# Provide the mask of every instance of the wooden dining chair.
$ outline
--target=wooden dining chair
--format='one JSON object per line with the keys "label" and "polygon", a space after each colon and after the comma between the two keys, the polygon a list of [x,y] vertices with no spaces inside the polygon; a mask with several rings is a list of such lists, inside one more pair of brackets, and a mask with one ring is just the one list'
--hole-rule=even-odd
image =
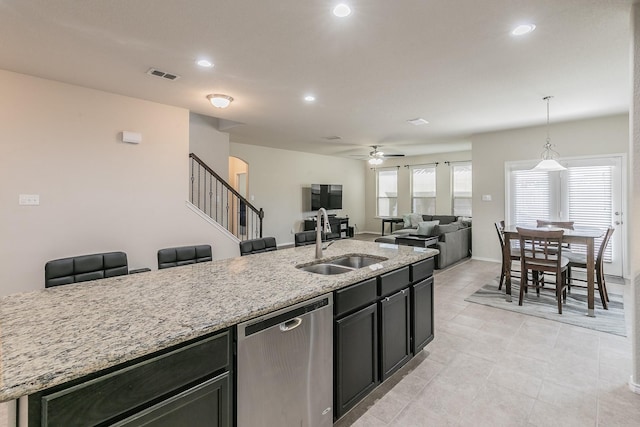
{"label": "wooden dining chair", "polygon": [[[520,241],[521,276],[519,299],[519,305],[523,305],[524,293],[529,286],[535,289],[538,296],[544,285],[544,281],[538,280],[539,275],[546,272],[555,274],[555,290],[558,306],[558,313],[562,315],[562,303],[566,303],[567,271],[569,260],[562,256],[562,241],[564,230],[542,230],[517,227]],[[532,272],[533,280],[529,284],[528,277],[528,271]]]}
{"label": "wooden dining chair", "polygon": [[[504,282],[507,270],[507,261],[504,255],[504,250],[505,242],[504,235],[505,221],[500,221],[494,223],[499,239],[501,252],[502,256],[502,266],[501,273],[498,290],[501,290]],[[511,246],[510,251],[510,261],[520,261],[520,249]],[[513,266],[513,262],[509,263]],[[512,277],[518,277],[513,275],[512,275]]]}
{"label": "wooden dining chair", "polygon": [[[600,245],[595,262],[595,271],[596,287],[599,292],[603,308],[608,310],[608,305],[609,299],[604,276],[604,271],[603,267],[604,261],[604,253],[613,233],[615,229],[613,227],[609,227]],[[568,280],[569,290],[571,286],[579,286],[573,284],[573,281],[587,282],[585,280],[572,277],[572,267],[586,269],[587,265],[586,254],[582,253],[569,252],[565,255],[569,259]]]}

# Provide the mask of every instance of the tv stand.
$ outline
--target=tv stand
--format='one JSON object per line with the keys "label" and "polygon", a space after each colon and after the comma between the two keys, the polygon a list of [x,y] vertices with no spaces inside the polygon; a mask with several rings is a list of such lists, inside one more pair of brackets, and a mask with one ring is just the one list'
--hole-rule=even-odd
{"label": "tv stand", "polygon": [[[335,215],[328,215],[328,220],[332,231],[325,236],[327,240],[343,239],[349,237],[349,217],[338,217],[334,214]],[[316,230],[316,225],[317,219],[315,218],[313,219],[308,219],[304,221],[304,231]],[[322,219],[322,225],[324,225],[324,219]]]}

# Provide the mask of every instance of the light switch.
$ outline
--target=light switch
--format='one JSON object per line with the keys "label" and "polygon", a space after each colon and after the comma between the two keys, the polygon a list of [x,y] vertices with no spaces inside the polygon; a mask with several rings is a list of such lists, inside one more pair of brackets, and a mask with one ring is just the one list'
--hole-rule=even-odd
{"label": "light switch", "polygon": [[492,201],[492,197],[489,193],[488,195],[482,195],[482,201]]}
{"label": "light switch", "polygon": [[38,205],[40,204],[39,199],[39,195],[25,194],[20,194],[19,197],[19,205]]}

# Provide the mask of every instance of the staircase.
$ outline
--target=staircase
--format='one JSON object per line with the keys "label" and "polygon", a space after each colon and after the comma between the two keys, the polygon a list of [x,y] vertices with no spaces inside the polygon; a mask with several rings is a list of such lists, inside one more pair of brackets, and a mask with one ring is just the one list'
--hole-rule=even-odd
{"label": "staircase", "polygon": [[264,215],[264,211],[255,207],[235,190],[229,184],[193,153],[190,153],[190,202],[236,237],[241,241],[262,237],[262,222]]}

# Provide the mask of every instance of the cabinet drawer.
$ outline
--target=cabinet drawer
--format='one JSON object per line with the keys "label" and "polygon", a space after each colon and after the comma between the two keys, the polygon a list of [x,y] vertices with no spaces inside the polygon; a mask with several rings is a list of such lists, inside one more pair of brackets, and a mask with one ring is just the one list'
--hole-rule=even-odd
{"label": "cabinet drawer", "polygon": [[226,372],[215,378],[210,379],[198,385],[133,416],[115,424],[114,427],[154,427],[177,426],[202,427],[222,427],[231,425],[228,410],[230,383],[230,373]]}
{"label": "cabinet drawer", "polygon": [[230,362],[230,341],[229,332],[220,334],[155,357],[57,392],[43,395],[42,400],[42,425],[59,426],[94,425],[106,422],[114,417],[125,413],[175,391],[217,371],[227,368]]}
{"label": "cabinet drawer", "polygon": [[379,276],[378,289],[378,296],[386,296],[407,287],[410,282],[409,273],[409,266],[407,266]]}
{"label": "cabinet drawer", "polygon": [[335,292],[334,305],[335,315],[338,317],[344,314],[373,303],[377,298],[376,277],[339,290]]}
{"label": "cabinet drawer", "polygon": [[412,283],[422,280],[433,275],[434,267],[434,258],[432,257],[413,264],[410,267],[410,279]]}

